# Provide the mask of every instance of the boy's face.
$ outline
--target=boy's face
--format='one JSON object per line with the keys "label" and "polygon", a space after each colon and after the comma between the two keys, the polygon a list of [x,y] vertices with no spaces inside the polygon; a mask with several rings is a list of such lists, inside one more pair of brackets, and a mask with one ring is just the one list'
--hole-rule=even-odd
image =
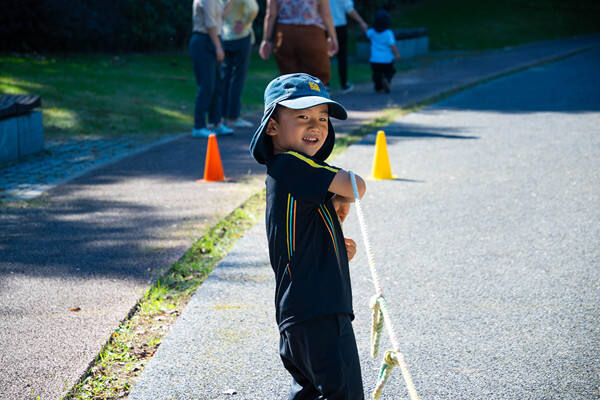
{"label": "boy's face", "polygon": [[274,154],[279,154],[291,150],[302,152],[310,156],[314,156],[324,144],[328,134],[328,121],[329,117],[327,104],[322,104],[308,108],[297,110],[280,106],[277,119],[271,118],[267,125],[266,134],[272,137],[273,149]]}

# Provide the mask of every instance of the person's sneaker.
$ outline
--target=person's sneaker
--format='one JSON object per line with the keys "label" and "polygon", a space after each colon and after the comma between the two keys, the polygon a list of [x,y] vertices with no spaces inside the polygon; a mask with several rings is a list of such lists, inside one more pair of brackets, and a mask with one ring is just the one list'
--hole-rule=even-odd
{"label": "person's sneaker", "polygon": [[205,128],[196,129],[194,128],[192,132],[192,136],[195,137],[203,137],[207,138],[211,135],[209,134],[215,134],[215,132],[205,127]]}
{"label": "person's sneaker", "polygon": [[390,83],[388,79],[384,77],[383,79],[382,77],[382,83],[383,91],[386,93],[390,93],[391,89],[390,87]]}
{"label": "person's sneaker", "polygon": [[231,127],[238,128],[247,128],[252,127],[255,125],[249,121],[245,120],[241,118],[237,118],[236,120],[231,120],[227,121],[227,125]]}
{"label": "person's sneaker", "polygon": [[214,131],[217,135],[222,136],[232,135],[234,131],[234,130],[228,127],[221,123],[214,128]]}
{"label": "person's sneaker", "polygon": [[341,92],[343,93],[347,93],[352,91],[353,89],[354,91],[354,85],[352,83],[348,83],[347,85],[341,88]]}

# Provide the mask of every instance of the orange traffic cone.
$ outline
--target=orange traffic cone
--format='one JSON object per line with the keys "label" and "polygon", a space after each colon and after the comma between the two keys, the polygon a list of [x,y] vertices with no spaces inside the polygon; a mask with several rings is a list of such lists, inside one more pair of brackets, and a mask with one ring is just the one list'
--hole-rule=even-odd
{"label": "orange traffic cone", "polygon": [[224,181],[224,174],[219,151],[217,141],[216,134],[210,134],[208,139],[208,143],[205,162],[204,177],[202,181]]}
{"label": "orange traffic cone", "polygon": [[381,130],[377,132],[375,153],[373,160],[373,166],[372,173],[371,177],[375,179],[395,179],[397,176],[392,175],[390,163],[387,149],[387,145],[385,137],[385,132]]}

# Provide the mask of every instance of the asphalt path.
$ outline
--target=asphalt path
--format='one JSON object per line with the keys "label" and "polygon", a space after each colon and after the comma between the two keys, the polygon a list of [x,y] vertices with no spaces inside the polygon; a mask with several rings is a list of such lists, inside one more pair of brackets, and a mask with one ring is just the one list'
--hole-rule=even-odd
{"label": "asphalt path", "polygon": [[[600,334],[598,324],[600,312],[600,129],[600,48],[483,84],[399,119],[386,129],[390,159],[397,180],[369,182],[363,204],[378,270],[402,350],[420,396],[426,399],[599,399]],[[285,399],[289,381],[277,355],[277,330],[274,322],[272,274],[265,249],[264,226],[260,223],[238,243],[193,298],[137,382],[129,399]],[[368,302],[374,292],[355,214],[344,225],[345,235],[356,239],[360,248],[351,268],[356,319],[354,323],[367,395],[374,385],[380,362],[369,358],[370,312]],[[333,163],[367,176],[371,170],[374,136],[370,135],[337,158]],[[408,398],[399,370],[394,370],[382,399]],[[390,348],[389,340],[383,338],[382,349]]]}

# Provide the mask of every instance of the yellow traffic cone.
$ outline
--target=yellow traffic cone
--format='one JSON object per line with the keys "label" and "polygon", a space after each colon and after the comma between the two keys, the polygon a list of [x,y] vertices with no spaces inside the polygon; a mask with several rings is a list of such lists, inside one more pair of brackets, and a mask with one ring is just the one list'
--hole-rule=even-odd
{"label": "yellow traffic cone", "polygon": [[392,175],[390,163],[387,149],[387,145],[385,137],[385,132],[381,130],[377,132],[375,151],[373,162],[372,178],[377,179],[395,179],[396,177]]}

